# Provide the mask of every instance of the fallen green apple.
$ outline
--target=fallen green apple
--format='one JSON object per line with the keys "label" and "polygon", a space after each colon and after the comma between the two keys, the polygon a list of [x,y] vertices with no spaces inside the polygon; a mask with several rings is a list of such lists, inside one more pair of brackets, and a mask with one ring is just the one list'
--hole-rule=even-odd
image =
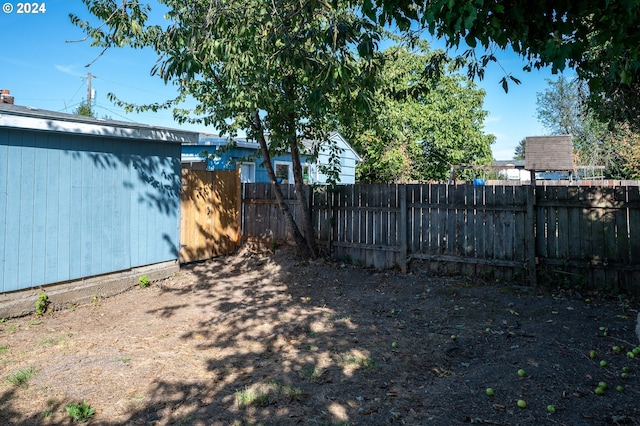
{"label": "fallen green apple", "polygon": [[522,408],[526,408],[527,405],[525,400],[520,399],[520,400],[517,401],[517,403],[518,407]]}
{"label": "fallen green apple", "polygon": [[631,352],[627,352],[627,357],[630,358],[634,358],[635,356],[634,352],[630,351]]}
{"label": "fallen green apple", "polygon": [[599,387],[597,387],[594,392],[596,393],[594,394],[600,395],[604,395],[605,391],[603,388]]}
{"label": "fallen green apple", "polygon": [[624,389],[624,387],[620,385],[619,384],[616,388],[616,389],[618,392],[622,392]]}
{"label": "fallen green apple", "polygon": [[608,386],[606,382],[601,382],[603,381],[599,382],[598,387],[600,387],[606,390]]}
{"label": "fallen green apple", "polygon": [[624,372],[620,374],[621,378],[626,379],[627,379],[629,378],[629,374],[625,372]]}
{"label": "fallen green apple", "polygon": [[518,376],[521,377],[525,377],[526,375],[526,373],[524,369],[519,369],[518,372]]}
{"label": "fallen green apple", "polygon": [[486,390],[486,394],[489,396],[493,396],[494,394],[494,390],[491,388],[487,388]]}
{"label": "fallen green apple", "polygon": [[555,413],[555,409],[554,405],[548,405],[547,407],[547,411],[552,414]]}
{"label": "fallen green apple", "polygon": [[601,360],[600,362],[600,366],[602,367],[606,367],[608,364],[606,360]]}
{"label": "fallen green apple", "polygon": [[591,358],[595,358],[597,355],[596,351],[592,350],[589,353],[589,357]]}

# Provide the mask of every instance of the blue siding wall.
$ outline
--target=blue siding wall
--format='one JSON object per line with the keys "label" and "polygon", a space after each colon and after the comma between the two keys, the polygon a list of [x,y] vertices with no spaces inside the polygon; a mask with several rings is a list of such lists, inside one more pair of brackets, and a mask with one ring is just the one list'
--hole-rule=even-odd
{"label": "blue siding wall", "polygon": [[4,239],[6,229],[9,225],[7,222],[7,207],[8,185],[7,179],[8,167],[8,144],[7,142],[8,136],[0,131],[0,282],[2,282],[6,273],[6,263],[5,259],[6,243],[6,239]]}
{"label": "blue siding wall", "polygon": [[[261,155],[253,158],[259,150],[247,148],[237,147],[231,149],[217,150],[215,145],[182,145],[182,153],[191,156],[199,156],[201,152],[206,150],[209,154],[216,157],[207,161],[207,170],[236,170],[237,166],[236,161],[241,161],[254,162],[256,166],[255,171],[255,182],[270,182],[266,169],[262,166],[264,161]],[[272,158],[272,162],[279,161],[291,162],[291,154],[284,154]],[[301,159],[303,163],[307,160],[304,156]]]}
{"label": "blue siding wall", "polygon": [[128,269],[134,267],[177,259],[179,242],[180,163],[180,145],[141,140],[108,138],[35,131],[0,129],[0,293]]}

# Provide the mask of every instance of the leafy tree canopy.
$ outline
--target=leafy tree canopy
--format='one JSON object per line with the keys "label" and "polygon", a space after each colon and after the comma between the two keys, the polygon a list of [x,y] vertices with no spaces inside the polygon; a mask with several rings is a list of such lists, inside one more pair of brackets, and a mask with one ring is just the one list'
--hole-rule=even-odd
{"label": "leafy tree canopy", "polygon": [[76,115],[92,117],[95,117],[95,114],[87,103],[82,103],[75,109],[73,113]]}
{"label": "leafy tree canopy", "polygon": [[516,160],[525,160],[525,147],[526,139],[522,139],[518,144],[515,149],[514,151],[514,155],[513,159]]}
{"label": "leafy tree canopy", "polygon": [[589,93],[583,82],[579,80],[571,80],[561,76],[556,81],[548,80],[548,88],[537,95],[537,109],[538,119],[551,134],[571,134],[573,138],[575,159],[576,165],[584,167],[603,166],[605,176],[610,178],[635,179],[639,174],[637,167],[640,156],[640,136],[624,123],[618,123],[613,126],[609,126],[603,122],[587,108],[586,103]]}
{"label": "leafy tree canopy", "polygon": [[382,65],[379,83],[372,101],[373,114],[348,117],[341,130],[365,159],[358,167],[358,179],[374,182],[401,182],[423,180],[447,180],[451,164],[490,164],[492,160],[490,146],[495,137],[483,133],[483,122],[487,114],[482,108],[484,92],[476,88],[470,80],[457,73],[444,70],[439,78],[428,78],[424,71],[426,65],[434,55],[439,55],[443,52],[430,52],[426,43],[421,43],[417,49],[410,51],[403,47],[392,47],[380,54]]}
{"label": "leafy tree canopy", "polygon": [[[367,16],[381,23],[396,22],[401,30],[409,32],[419,24],[435,35],[445,39],[448,47],[460,47],[463,43],[472,48],[463,55],[472,60],[468,66],[470,75],[482,77],[485,66],[495,60],[494,51],[510,47],[526,61],[525,70],[550,66],[554,74],[568,67],[575,68],[580,79],[589,83],[590,104],[601,117],[607,120],[627,121],[636,128],[640,127],[640,0],[538,0],[506,0],[498,1],[476,0],[431,0],[427,1],[403,0],[363,0],[363,10]],[[517,81],[509,75],[501,81],[507,90],[509,79]],[[475,47],[481,47],[483,54],[476,56]]]}

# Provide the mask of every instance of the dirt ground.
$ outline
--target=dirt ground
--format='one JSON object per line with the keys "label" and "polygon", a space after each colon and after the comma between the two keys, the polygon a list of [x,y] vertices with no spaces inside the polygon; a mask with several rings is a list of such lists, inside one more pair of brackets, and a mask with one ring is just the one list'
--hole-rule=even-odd
{"label": "dirt ground", "polygon": [[[96,297],[93,303],[36,316],[0,321],[0,425],[65,425],[74,423],[65,408],[70,403],[85,402],[96,409],[88,425],[445,425],[468,424],[511,425],[640,425],[640,354],[632,359],[627,353],[640,344],[635,332],[638,303],[623,296],[613,297],[562,289],[535,289],[500,283],[481,283],[465,277],[437,277],[413,263],[411,273],[371,270],[325,260],[301,263],[289,250],[281,250],[273,254],[242,253],[184,267],[176,277],[109,298]],[[10,378],[31,369],[22,386],[10,383]],[[601,381],[609,385],[601,396],[594,392]],[[526,408],[517,407],[517,400],[526,400]],[[622,378],[623,367],[629,368],[628,378]],[[553,405],[556,413],[548,413],[547,406]]]}

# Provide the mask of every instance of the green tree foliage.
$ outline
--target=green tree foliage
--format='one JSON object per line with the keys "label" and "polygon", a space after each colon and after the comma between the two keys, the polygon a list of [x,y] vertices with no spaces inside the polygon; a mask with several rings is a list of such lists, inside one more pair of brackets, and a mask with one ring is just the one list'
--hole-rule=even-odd
{"label": "green tree foliage", "polygon": [[491,135],[485,135],[482,130],[484,120],[487,114],[482,108],[484,92],[476,88],[470,80],[456,73],[443,72],[438,79],[428,78],[424,72],[425,66],[433,56],[424,43],[419,50],[409,51],[403,47],[391,47],[381,54],[383,65],[380,70],[380,82],[372,102],[373,114],[348,117],[341,130],[356,149],[364,158],[364,162],[358,166],[358,179],[373,182],[401,182],[423,180],[447,180],[451,165],[468,164],[490,164],[492,160],[490,144],[496,139]]}
{"label": "green tree foliage", "polygon": [[[380,31],[378,27],[358,13],[355,5],[339,0],[328,2],[316,0],[297,2],[282,0],[234,0],[223,2],[203,0],[161,0],[157,2],[168,10],[162,25],[152,25],[149,21],[150,6],[127,0],[83,0],[91,13],[101,21],[93,24],[71,15],[72,22],[81,27],[96,45],[105,49],[125,46],[153,48],[159,56],[151,73],[176,86],[178,97],[164,103],[140,106],[124,103],[111,94],[112,99],[131,110],[155,110],[174,107],[174,116],[181,122],[194,122],[213,126],[222,133],[233,137],[241,130],[260,144],[265,167],[276,190],[276,196],[302,254],[309,257],[316,256],[317,250],[308,205],[305,201],[300,152],[303,139],[326,141],[329,131],[336,129],[337,117],[349,108],[366,109],[375,68],[368,59],[376,49]],[[296,224],[277,183],[271,160],[273,156],[283,152],[291,152],[296,190],[304,212],[300,227]],[[191,111],[174,106],[189,96],[197,101],[197,106]],[[328,174],[335,177],[338,164],[333,165]],[[335,162],[339,162],[339,155],[334,155]]]}
{"label": "green tree foliage", "polygon": [[73,113],[76,115],[92,117],[95,117],[95,115],[88,104],[86,103],[82,103],[75,109]]}
{"label": "green tree foliage", "polygon": [[525,160],[525,149],[526,137],[519,142],[514,151],[514,155],[513,159],[516,160]]}
{"label": "green tree foliage", "polygon": [[624,124],[617,126],[615,137],[611,142],[614,144],[615,148],[617,163],[620,167],[616,171],[618,176],[629,179],[640,180],[640,133],[632,131],[629,126]]}
{"label": "green tree foliage", "polygon": [[[465,44],[471,48],[462,55],[471,60],[468,64],[469,74],[482,77],[487,64],[496,60],[494,54],[497,49],[511,48],[526,61],[525,70],[551,66],[554,73],[570,67],[576,70],[580,79],[588,83],[590,94],[589,102],[601,118],[606,120],[627,121],[637,130],[640,126],[640,33],[637,26],[640,21],[640,0],[541,0],[537,1],[521,0],[488,1],[482,0],[439,0],[427,1],[403,0],[363,0],[363,10],[366,15],[383,23],[396,22],[402,31],[411,32],[420,26],[445,39],[448,47],[459,47]],[[511,76],[506,75],[502,82],[506,90]],[[475,51],[476,47],[481,47],[479,56]]]}
{"label": "green tree foliage", "polygon": [[589,96],[588,89],[582,81],[576,79],[571,80],[561,76],[556,80],[548,80],[548,88],[544,91],[537,94],[537,109],[538,119],[551,134],[569,134],[573,136],[575,162],[577,166],[604,166],[606,177],[627,179],[636,176],[633,165],[640,146],[634,148],[633,143],[640,141],[638,135],[630,129],[629,125],[621,123],[610,126],[603,122],[588,109],[587,100]]}
{"label": "green tree foliage", "polygon": [[580,80],[571,80],[563,76],[559,76],[556,81],[547,79],[548,88],[541,92],[537,93],[537,101],[536,99],[538,121],[549,131],[554,134],[570,134],[578,138],[588,129],[584,128],[589,125],[590,118],[585,107],[585,97],[586,89]]}

